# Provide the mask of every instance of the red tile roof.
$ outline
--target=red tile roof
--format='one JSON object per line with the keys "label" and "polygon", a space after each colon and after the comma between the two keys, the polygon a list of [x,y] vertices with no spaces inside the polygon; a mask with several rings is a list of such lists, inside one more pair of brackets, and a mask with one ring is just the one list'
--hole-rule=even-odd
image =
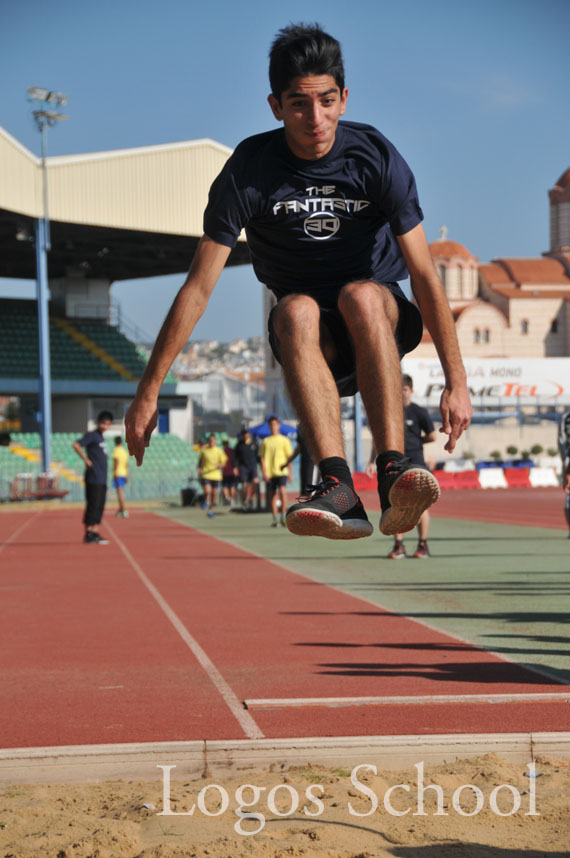
{"label": "red tile roof", "polygon": [[495,284],[506,284],[511,283],[510,277],[502,266],[495,264],[489,264],[485,265],[479,265],[478,269],[480,273],[488,283],[492,286]]}
{"label": "red tile roof", "polygon": [[492,261],[498,265],[501,265],[510,276],[510,280],[519,285],[525,283],[570,285],[570,280],[561,261],[555,258],[548,258],[547,257],[531,259],[497,259]]}
{"label": "red tile roof", "polygon": [[429,247],[432,258],[442,257],[447,258],[458,255],[470,258],[474,258],[470,252],[462,245],[457,242],[443,239],[445,240],[438,240],[430,244]]}

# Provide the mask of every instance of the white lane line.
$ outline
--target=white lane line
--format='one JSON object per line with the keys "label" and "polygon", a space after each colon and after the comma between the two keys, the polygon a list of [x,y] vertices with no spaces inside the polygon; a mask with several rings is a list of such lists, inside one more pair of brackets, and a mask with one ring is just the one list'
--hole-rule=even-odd
{"label": "white lane line", "polygon": [[202,667],[234,716],[247,737],[253,739],[263,739],[264,735],[250,714],[244,709],[242,704],[222,675],[158,590],[151,582],[129,551],[110,526],[106,523],[106,527],[138,576]]}
{"label": "white lane line", "polygon": [[38,511],[34,514],[10,535],[0,546],[0,554],[6,546],[10,545],[31,522],[36,520],[41,514],[41,511]]}
{"label": "white lane line", "polygon": [[558,700],[570,702],[570,687],[567,693],[476,694],[456,695],[393,696],[380,697],[294,698],[253,699],[244,701],[248,710],[295,708],[328,707],[333,708],[378,705],[416,705],[439,704],[484,703],[508,703],[541,701],[550,702]]}

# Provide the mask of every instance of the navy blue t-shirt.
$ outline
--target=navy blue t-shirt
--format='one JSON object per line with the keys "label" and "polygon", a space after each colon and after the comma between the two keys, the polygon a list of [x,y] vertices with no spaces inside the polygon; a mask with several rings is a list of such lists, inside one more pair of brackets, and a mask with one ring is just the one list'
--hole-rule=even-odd
{"label": "navy blue t-shirt", "polygon": [[414,463],[419,464],[424,464],[422,436],[431,434],[434,430],[434,426],[428,411],[424,408],[412,402],[408,406],[404,408],[404,444],[405,454],[411,458]]}
{"label": "navy blue t-shirt", "polygon": [[204,232],[216,242],[233,248],[244,227],[256,277],[279,297],[293,291],[336,293],[342,285],[356,279],[372,279],[388,284],[407,278],[408,274],[396,237],[405,234],[420,223],[423,217],[412,172],[398,151],[381,133],[371,126],[344,121],[339,123],[334,143],[329,153],[317,160],[298,159],[288,148],[283,128],[250,137],[240,143],[212,185],[204,218]]}
{"label": "navy blue t-shirt", "polygon": [[99,430],[94,430],[83,435],[77,442],[81,446],[85,448],[86,455],[91,461],[93,466],[85,469],[85,482],[92,484],[106,485],[107,481],[107,449],[103,434]]}

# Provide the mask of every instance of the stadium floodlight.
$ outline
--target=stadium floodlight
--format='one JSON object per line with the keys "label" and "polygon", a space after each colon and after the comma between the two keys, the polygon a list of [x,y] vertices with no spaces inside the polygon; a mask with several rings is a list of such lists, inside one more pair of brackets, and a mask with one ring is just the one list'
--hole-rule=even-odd
{"label": "stadium floodlight", "polygon": [[29,87],[27,92],[30,100],[35,101],[52,104],[59,106],[64,106],[68,100],[68,96],[58,91],[51,91],[44,88],[36,87]]}
{"label": "stadium floodlight", "polygon": [[29,87],[27,92],[30,100],[46,102],[50,92],[49,90],[38,87]]}
{"label": "stadium floodlight", "polygon": [[69,118],[69,116],[64,114],[60,114],[53,111],[42,110],[33,111],[33,115],[41,132],[44,123],[50,126],[54,125],[59,121],[64,120]]}
{"label": "stadium floodlight", "polygon": [[43,210],[36,221],[35,234],[36,244],[37,296],[40,370],[39,377],[39,398],[40,432],[42,444],[42,458],[43,472],[48,473],[51,469],[51,381],[50,360],[47,253],[51,248],[49,222],[48,195],[48,180],[46,160],[46,128],[68,117],[55,109],[67,104],[68,97],[63,93],[38,87],[29,87],[28,92],[28,100],[39,105],[32,113],[41,135],[43,194]]}

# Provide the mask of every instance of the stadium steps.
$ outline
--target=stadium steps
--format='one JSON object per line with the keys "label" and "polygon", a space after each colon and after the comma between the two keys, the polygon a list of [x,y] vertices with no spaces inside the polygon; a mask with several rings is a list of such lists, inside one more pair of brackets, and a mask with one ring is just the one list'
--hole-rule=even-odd
{"label": "stadium steps", "polygon": [[[11,454],[24,459],[29,466],[29,464],[38,465],[38,470],[41,463],[40,453],[36,448],[32,449],[21,444],[12,445],[8,448]],[[62,477],[71,482],[83,483],[83,478],[78,474],[76,470],[65,463],[56,459],[52,459],[51,466],[51,471],[55,473],[58,477]]]}
{"label": "stadium steps", "polygon": [[131,382],[135,382],[139,379],[133,372],[121,363],[111,354],[99,345],[78,327],[72,324],[67,320],[60,317],[52,317],[55,324],[71,338],[81,345],[85,349],[96,357],[124,379]]}

